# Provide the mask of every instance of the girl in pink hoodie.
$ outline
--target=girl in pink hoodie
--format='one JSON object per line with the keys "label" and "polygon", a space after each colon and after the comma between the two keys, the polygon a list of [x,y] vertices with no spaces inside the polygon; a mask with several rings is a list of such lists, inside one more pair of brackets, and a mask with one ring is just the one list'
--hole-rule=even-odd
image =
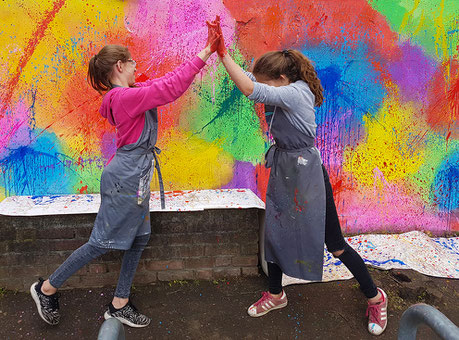
{"label": "girl in pink hoodie", "polygon": [[160,170],[157,160],[157,155],[160,151],[156,146],[158,124],[157,107],[172,102],[181,96],[191,84],[195,76],[204,67],[205,62],[216,49],[219,35],[212,30],[209,31],[206,47],[193,58],[166,76],[141,83],[135,83],[136,64],[127,48],[116,45],[107,45],[90,60],[88,74],[89,81],[93,88],[101,94],[105,93],[100,110],[101,115],[116,127],[116,141],[117,151],[105,168],[101,177],[101,204],[89,241],[75,251],[70,256],[46,281],[41,278],[31,286],[30,291],[42,319],[49,324],[57,325],[60,319],[57,289],[74,273],[89,262],[112,249],[125,250],[118,283],[113,299],[104,315],[105,319],[115,318],[132,327],[146,327],[150,322],[150,318],[142,314],[134,307],[129,299],[131,285],[141,254],[149,239],[151,231],[149,210],[150,182],[156,167],[160,181],[162,207],[164,208],[164,195]]}

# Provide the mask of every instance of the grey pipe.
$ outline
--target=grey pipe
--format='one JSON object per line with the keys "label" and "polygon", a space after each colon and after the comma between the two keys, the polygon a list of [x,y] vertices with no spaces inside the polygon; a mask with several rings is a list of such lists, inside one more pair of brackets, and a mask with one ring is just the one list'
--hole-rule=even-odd
{"label": "grey pipe", "polygon": [[398,340],[415,340],[418,327],[421,324],[427,324],[441,339],[448,340],[459,340],[459,328],[445,316],[445,315],[435,308],[426,304],[415,304],[408,308],[403,314],[400,320],[398,335]]}
{"label": "grey pipe", "polygon": [[118,320],[114,318],[110,318],[106,320],[105,320],[101,327],[99,331],[98,338],[96,339],[101,340],[125,340],[125,334],[124,329],[122,323]]}

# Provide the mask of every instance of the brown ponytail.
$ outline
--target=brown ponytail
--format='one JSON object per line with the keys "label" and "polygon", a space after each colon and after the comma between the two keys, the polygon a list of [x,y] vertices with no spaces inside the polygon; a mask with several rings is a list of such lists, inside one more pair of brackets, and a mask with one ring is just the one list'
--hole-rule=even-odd
{"label": "brown ponytail", "polygon": [[113,70],[113,66],[120,60],[125,63],[131,56],[129,50],[125,47],[117,45],[106,45],[94,56],[90,59],[88,69],[88,81],[93,88],[101,94],[106,91],[110,90],[112,86],[110,82],[110,78]]}
{"label": "brown ponytail", "polygon": [[267,52],[258,59],[255,64],[253,70],[253,75],[262,75],[267,77],[270,79],[278,79],[283,74],[288,78],[290,82],[295,82],[300,79],[306,82],[311,90],[315,97],[315,106],[321,106],[323,102],[323,88],[315,70],[310,60],[300,52],[289,48],[288,50]]}

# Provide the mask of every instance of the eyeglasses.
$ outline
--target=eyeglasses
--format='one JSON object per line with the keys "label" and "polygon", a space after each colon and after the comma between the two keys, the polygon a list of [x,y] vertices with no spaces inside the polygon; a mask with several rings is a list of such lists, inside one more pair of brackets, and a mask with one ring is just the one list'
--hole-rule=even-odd
{"label": "eyeglasses", "polygon": [[132,59],[128,59],[127,62],[129,62],[133,63],[134,67],[136,66],[136,61]]}

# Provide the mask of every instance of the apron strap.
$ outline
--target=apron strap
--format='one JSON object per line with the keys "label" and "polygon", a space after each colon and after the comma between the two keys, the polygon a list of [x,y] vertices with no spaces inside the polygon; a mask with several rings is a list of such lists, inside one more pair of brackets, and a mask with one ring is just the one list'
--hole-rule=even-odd
{"label": "apron strap", "polygon": [[154,146],[153,149],[153,154],[155,161],[155,167],[158,173],[158,178],[160,189],[160,191],[161,209],[165,209],[165,197],[164,186],[160,167],[159,160],[159,155],[161,151],[158,147]]}

